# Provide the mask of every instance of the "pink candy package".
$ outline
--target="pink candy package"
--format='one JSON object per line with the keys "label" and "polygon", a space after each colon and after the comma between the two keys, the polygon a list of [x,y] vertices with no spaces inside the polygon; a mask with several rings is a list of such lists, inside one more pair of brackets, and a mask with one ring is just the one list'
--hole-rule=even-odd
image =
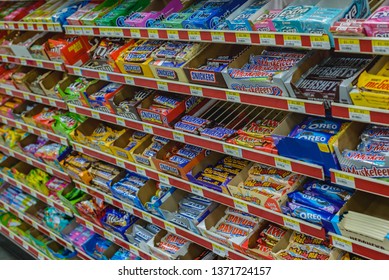
{"label": "pink candy package", "polygon": [[371,14],[369,18],[362,24],[366,32],[367,36],[372,37],[388,37],[389,35],[389,1],[385,1],[375,12]]}

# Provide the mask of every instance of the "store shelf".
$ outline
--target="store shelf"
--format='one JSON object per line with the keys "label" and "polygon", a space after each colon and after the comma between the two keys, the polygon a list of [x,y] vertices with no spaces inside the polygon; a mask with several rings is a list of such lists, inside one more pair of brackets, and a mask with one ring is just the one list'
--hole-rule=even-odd
{"label": "store shelf", "polygon": [[41,68],[60,71],[65,71],[65,68],[63,64],[64,63],[51,61],[31,58],[20,57],[8,55],[1,54],[0,57],[0,61],[3,62],[7,63],[11,63],[28,66]]}
{"label": "store shelf", "polygon": [[383,110],[365,107],[349,105],[349,104],[332,103],[331,109],[333,117],[338,118],[361,122],[369,123],[373,123],[381,125],[389,125],[389,110]]}
{"label": "store shelf", "polygon": [[26,124],[22,122],[18,121],[2,116],[0,116],[0,122],[8,125],[14,127],[18,128],[22,130],[27,131],[31,133],[36,135],[41,136],[54,142],[59,143],[63,145],[68,146],[68,143],[67,138],[63,137],[64,136],[59,136],[52,132],[49,132],[39,128],[29,125]]}
{"label": "store shelf", "polygon": [[365,244],[359,241],[356,241],[349,238],[330,233],[331,242],[334,247],[344,250],[369,259],[378,260],[389,260],[389,251],[377,248],[370,245]]}
{"label": "store shelf", "polygon": [[4,85],[0,85],[0,93],[15,97],[22,98],[20,99],[28,100],[39,103],[51,106],[62,109],[67,109],[67,107],[66,103],[62,100],[52,98],[28,92],[21,91],[17,89],[12,89],[4,87]]}
{"label": "store shelf", "polygon": [[18,210],[12,206],[0,200],[0,206],[1,206],[6,210],[10,212],[28,224],[42,233],[48,236],[53,240],[72,251],[76,250],[75,249],[72,244],[64,239],[57,233],[56,233],[51,229],[38,222],[31,217]]}
{"label": "store shelf", "polygon": [[236,145],[228,144],[228,143],[192,134],[179,131],[161,126],[123,118],[112,114],[104,113],[99,111],[84,107],[68,104],[69,111],[74,112],[100,120],[120,125],[125,127],[174,140],[198,146],[218,152],[223,153],[261,163],[267,165],[276,167],[285,170],[291,171],[311,177],[324,180],[324,175],[323,169],[321,166],[302,161],[295,160],[256,150]]}
{"label": "store shelf", "polygon": [[7,228],[1,224],[0,225],[0,233],[2,234],[8,239],[34,258],[40,260],[52,260],[47,255],[43,253],[34,246],[27,242]]}
{"label": "store shelf", "polygon": [[144,220],[160,227],[168,231],[183,237],[208,249],[213,251],[217,254],[221,256],[225,256],[231,259],[239,260],[246,259],[250,259],[250,257],[241,254],[229,248],[222,245],[216,243],[204,237],[197,234],[193,233],[188,230],[171,223],[162,219],[161,218],[147,212],[143,211],[128,204],[115,198],[111,195],[106,194],[80,182],[76,182],[76,187],[89,194],[98,198],[103,199],[107,203],[119,208],[136,216]]}
{"label": "store shelf", "polygon": [[61,25],[58,23],[43,23],[29,22],[9,21],[0,21],[0,30],[16,30],[37,31],[44,31],[57,32],[61,32],[63,31]]}
{"label": "store shelf", "polygon": [[320,116],[325,116],[325,107],[323,102],[312,101],[306,100],[289,98],[285,97],[231,90],[230,89],[213,87],[199,85],[166,80],[157,79],[111,72],[104,72],[81,67],[66,65],[68,72],[73,75],[109,81],[138,86],[140,87],[178,93],[187,95],[200,96],[212,99],[216,99],[245,104],[259,106],[276,109],[293,112],[303,113]]}
{"label": "store shelf", "polygon": [[151,260],[156,259],[156,258],[148,253],[141,250],[140,249],[121,238],[113,234],[99,226],[91,223],[91,222],[82,217],[78,215],[75,215],[77,223],[82,225],[86,227],[94,232],[120,246],[130,251],[144,260]]}
{"label": "store shelf", "polygon": [[330,41],[328,35],[316,34],[291,33],[269,32],[242,31],[226,30],[211,30],[193,29],[189,30],[185,29],[143,28],[87,26],[81,26],[65,25],[64,27],[66,34],[73,35],[79,35],[130,38],[160,39],[165,40],[196,41],[218,43],[243,44],[278,46],[303,48],[326,49],[330,49]]}
{"label": "store shelf", "polygon": [[71,180],[67,173],[64,172],[54,168],[33,158],[29,157],[18,151],[16,151],[8,147],[4,146],[0,146],[0,151],[7,155],[18,159],[31,165],[35,167],[43,170],[52,175],[64,180],[68,182],[71,182]]}
{"label": "store shelf", "polygon": [[[73,142],[73,147],[78,151],[84,154],[118,166],[145,176],[160,182],[209,199],[228,206],[254,215],[267,220],[293,229],[322,239],[325,239],[325,232],[323,228],[282,214],[260,206],[217,192],[196,184],[191,183],[183,179],[157,171],[149,167],[131,162],[125,160],[87,147]],[[119,201],[116,203],[123,203]]]}
{"label": "store shelf", "polygon": [[52,199],[31,188],[16,180],[3,173],[0,173],[0,178],[21,190],[27,193],[48,205],[53,207],[70,216],[73,216],[73,214],[70,210],[70,209],[64,206],[59,202]]}
{"label": "store shelf", "polygon": [[389,197],[389,182],[372,178],[367,177],[354,174],[331,169],[331,182],[339,185],[347,187],[356,189],[362,191],[375,194],[380,196]]}
{"label": "store shelf", "polygon": [[363,53],[379,55],[389,55],[389,42],[387,38],[371,37],[338,36],[334,36],[335,42],[335,50],[337,51],[351,53]]}

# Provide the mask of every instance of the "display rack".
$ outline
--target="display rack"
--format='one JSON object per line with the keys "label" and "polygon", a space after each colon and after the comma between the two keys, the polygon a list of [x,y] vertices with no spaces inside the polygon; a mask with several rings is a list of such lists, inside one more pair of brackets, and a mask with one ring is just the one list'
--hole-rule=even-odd
{"label": "display rack", "polygon": [[15,56],[1,54],[0,56],[0,60],[1,62],[10,63],[27,66],[35,67],[53,70],[61,71],[65,71],[65,68],[62,62],[55,62],[48,60],[42,60],[38,59],[30,58]]}

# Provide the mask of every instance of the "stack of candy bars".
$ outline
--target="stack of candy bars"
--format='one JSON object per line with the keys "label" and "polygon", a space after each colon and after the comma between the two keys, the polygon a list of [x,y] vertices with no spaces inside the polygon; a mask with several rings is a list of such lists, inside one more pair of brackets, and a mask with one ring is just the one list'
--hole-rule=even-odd
{"label": "stack of candy bars", "polygon": [[52,177],[46,184],[46,188],[48,189],[49,193],[49,197],[53,198],[55,200],[59,200],[58,193],[62,191],[68,184],[68,183],[58,178],[54,177]]}
{"label": "stack of candy bars", "polygon": [[107,100],[112,96],[113,96],[120,90],[124,87],[122,84],[114,83],[110,83],[105,86],[98,90],[98,91],[87,96],[88,98],[89,104],[92,109],[94,109],[102,111],[108,113],[112,113],[113,111],[107,103]]}
{"label": "stack of candy bars", "polygon": [[94,223],[99,226],[102,226],[101,221],[101,219],[107,206],[102,199],[96,198],[97,197],[93,197],[89,199],[88,199],[78,202],[75,206],[79,214],[86,219]]}
{"label": "stack of candy bars", "polygon": [[[164,116],[168,115],[171,111],[177,107],[182,103],[184,99],[182,96],[175,94],[159,93],[157,93],[153,96],[152,103],[147,109],[153,112],[164,115]],[[141,111],[140,114],[142,120],[146,121],[155,122],[156,120],[151,113],[151,115],[148,115],[146,111]]]}
{"label": "stack of candy bars", "polygon": [[303,190],[293,192],[288,194],[289,200],[282,208],[284,214],[287,214],[293,217],[299,218],[315,224],[324,225],[325,221],[330,222],[334,216],[351,197],[353,195],[353,191],[337,186],[319,181],[312,181],[307,183],[303,186]]}
{"label": "stack of candy bars", "polygon": [[147,224],[143,226],[137,223],[136,223],[125,233],[128,241],[132,244],[138,247],[142,246],[154,238],[156,234],[160,232],[161,229],[157,226],[156,225],[147,223]]}
{"label": "stack of candy bars", "polygon": [[90,174],[92,179],[90,182],[91,185],[96,187],[98,189],[106,193],[110,193],[110,188],[114,183],[114,179],[118,177],[118,176],[121,172],[120,168],[113,165],[111,165],[98,161],[100,162],[94,162],[88,170],[89,174]]}
{"label": "stack of candy bars", "polygon": [[73,230],[66,234],[62,234],[63,237],[77,248],[81,248],[83,244],[91,238],[94,234],[94,232],[81,225],[77,225]]}
{"label": "stack of candy bars", "polygon": [[332,34],[342,36],[365,36],[366,34],[365,30],[363,26],[364,19],[340,19],[340,20],[336,22],[331,26],[330,30]]}
{"label": "stack of candy bars", "polygon": [[121,247],[120,247],[114,254],[110,259],[111,260],[140,260],[142,259],[133,253]]}
{"label": "stack of candy bars", "polygon": [[260,232],[259,237],[257,241],[257,245],[256,249],[264,253],[264,254],[268,254],[272,252],[273,248],[281,239],[287,232],[287,230],[277,225],[270,223],[269,225]]}
{"label": "stack of candy bars", "polygon": [[[228,29],[233,30],[252,30],[253,26],[252,25],[253,23],[249,21],[249,17],[250,18],[260,10],[265,4],[269,2],[269,0],[256,0],[238,15],[232,19],[227,18],[226,23],[227,21]],[[261,21],[261,19],[257,19],[256,21]]]}
{"label": "stack of candy bars", "polygon": [[76,152],[74,152],[66,158],[61,162],[61,164],[63,168],[70,177],[75,180],[78,180],[87,184],[89,184],[92,179],[88,171],[89,168],[91,167],[92,163],[96,162],[99,160],[93,158],[86,155],[83,155]]}
{"label": "stack of candy bars", "polygon": [[[158,136],[153,136],[152,141],[148,147],[146,148],[145,149],[142,154],[143,156],[148,158],[151,157],[156,157],[158,151],[162,149],[163,146],[167,144],[170,140],[169,139]],[[148,163],[147,165],[150,165],[150,162],[146,162]],[[145,162],[142,164],[146,164],[147,163]],[[139,158],[136,159],[139,160]]]}
{"label": "stack of candy bars", "polygon": [[67,86],[62,92],[62,90],[58,84],[56,87],[56,92],[57,90],[60,94],[63,100],[69,103],[76,105],[83,105],[81,97],[88,86],[96,82],[96,80],[92,81],[94,80],[87,79],[83,77],[79,77],[72,82],[71,82],[69,86]]}
{"label": "stack of candy bars", "polygon": [[2,191],[0,194],[0,200],[8,204],[22,212],[24,212],[33,205],[37,204],[37,200],[33,197],[29,195],[22,192],[22,191],[15,187],[8,185],[4,185],[1,187]]}
{"label": "stack of candy bars", "polygon": [[[126,151],[131,151],[134,147],[138,145],[138,143],[143,142],[146,137],[148,136],[146,133],[138,131],[133,131],[133,132],[129,138],[127,139],[128,141],[127,145],[121,148],[125,150]],[[116,155],[120,156],[121,157],[128,158],[127,155],[123,154],[122,152],[115,149]],[[114,142],[112,142],[110,147],[114,146]]]}
{"label": "stack of candy bars", "polygon": [[111,190],[113,195],[123,201],[127,202],[132,205],[136,204],[135,203],[135,197],[136,199],[140,188],[144,186],[148,180],[148,178],[146,178],[135,173],[131,172],[126,175],[127,176],[111,186]]}
{"label": "stack of candy bars", "polygon": [[114,234],[119,236],[126,240],[127,240],[126,237],[125,233],[130,226],[135,223],[138,219],[138,218],[122,210],[119,210],[109,206],[106,208],[104,215],[101,219],[101,223],[105,229],[106,229]]}
{"label": "stack of candy bars", "polygon": [[167,235],[163,237],[157,245],[156,247],[160,250],[169,255],[174,259],[180,255],[185,255],[187,251],[190,244],[190,242],[183,238],[170,233],[167,234]]}
{"label": "stack of candy bars", "polygon": [[125,118],[134,119],[138,120],[140,116],[134,115],[134,108],[136,108],[139,104],[142,101],[150,95],[156,91],[149,89],[137,88],[134,94],[128,96],[124,95],[123,99],[119,101],[116,101],[114,96],[112,101],[115,113],[120,116]]}

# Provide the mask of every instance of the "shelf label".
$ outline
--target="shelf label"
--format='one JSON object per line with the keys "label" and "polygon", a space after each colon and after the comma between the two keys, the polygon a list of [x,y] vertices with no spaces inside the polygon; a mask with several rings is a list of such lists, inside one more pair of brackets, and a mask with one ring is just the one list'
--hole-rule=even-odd
{"label": "shelf label", "polygon": [[36,102],[41,103],[43,102],[41,97],[37,96],[35,97],[36,101]]}
{"label": "shelf label", "polygon": [[301,47],[302,45],[301,36],[297,35],[283,35],[284,39],[284,45],[290,47]]}
{"label": "shelf label", "polygon": [[190,87],[190,91],[191,95],[196,96],[203,96],[203,89],[201,87],[191,86]]}
{"label": "shelf label", "polygon": [[341,249],[345,251],[352,252],[353,252],[352,245],[353,244],[349,241],[347,241],[342,238],[336,236],[332,236],[332,242],[333,246]]}
{"label": "shelf label", "polygon": [[167,35],[169,40],[177,40],[179,39],[179,35],[177,30],[167,30]]}
{"label": "shelf label", "polygon": [[23,93],[22,96],[23,94],[23,99],[26,100],[30,100],[30,97],[28,93]]}
{"label": "shelf label", "polygon": [[355,188],[355,182],[354,177],[350,176],[351,175],[335,172],[335,183],[340,185],[352,188]]}
{"label": "shelf label", "polygon": [[213,243],[212,244],[212,251],[216,254],[222,257],[228,256],[227,255],[227,250],[223,247],[220,245]]}
{"label": "shelf label", "polygon": [[223,148],[224,152],[225,153],[229,155],[231,155],[233,156],[242,158],[242,150],[240,148],[232,146],[227,144],[223,144]]}
{"label": "shelf label", "polygon": [[15,238],[15,234],[13,232],[9,231],[9,236],[12,240],[13,239]]}
{"label": "shelf label", "polygon": [[135,85],[135,82],[133,77],[131,77],[125,76],[125,83],[129,85]]}
{"label": "shelf label", "polygon": [[[8,95],[13,96],[12,92],[13,91],[9,89],[5,89],[5,93]],[[24,94],[23,95],[24,97]],[[27,95],[28,97],[28,94]]]}
{"label": "shelf label", "polygon": [[122,168],[125,168],[125,164],[123,160],[121,159],[116,159],[116,165]]}
{"label": "shelf label", "polygon": [[41,131],[40,134],[42,137],[47,138],[48,138],[48,134],[44,131]]}
{"label": "shelf label", "polygon": [[104,72],[99,72],[99,77],[101,80],[105,80],[109,81],[110,80],[108,74]]}
{"label": "shelf label", "polygon": [[159,35],[158,30],[148,30],[148,34],[149,38],[155,39],[159,39]]}
{"label": "shelf label", "polygon": [[76,109],[74,105],[70,104],[68,104],[68,108],[70,112],[76,113]]}
{"label": "shelf label", "polygon": [[123,31],[121,29],[117,28],[100,28],[100,34],[104,36],[123,36]]}
{"label": "shelf label", "polygon": [[203,191],[202,188],[199,187],[195,185],[190,185],[191,189],[191,191],[192,193],[202,197],[204,197]]}
{"label": "shelf label", "polygon": [[248,213],[249,211],[248,212],[248,207],[247,203],[236,200],[234,200],[234,202],[235,208],[241,211]]}
{"label": "shelf label", "polygon": [[89,27],[83,27],[83,33],[84,35],[88,35],[89,36],[94,35],[93,28]]}
{"label": "shelf label", "polygon": [[104,234],[104,236],[107,240],[112,241],[114,236],[110,232],[104,231],[103,236]]}
{"label": "shelf label", "polygon": [[141,37],[140,30],[138,29],[131,29],[131,37],[134,38],[139,38]]}
{"label": "shelf label", "polygon": [[279,158],[275,158],[275,166],[278,168],[289,171],[292,171],[291,162],[288,160]]}
{"label": "shelf label", "polygon": [[173,139],[179,142],[185,142],[185,137],[183,133],[175,131],[173,131]]}
{"label": "shelf label", "polygon": [[118,117],[116,117],[116,120],[117,124],[121,126],[125,126],[125,122],[124,118]]}
{"label": "shelf label", "polygon": [[113,201],[111,197],[106,195],[104,195],[104,201],[107,202],[107,203],[112,205],[113,203]]}
{"label": "shelf label", "polygon": [[141,175],[146,176],[146,170],[142,167],[138,167],[137,165],[136,169],[136,173],[137,173]]}
{"label": "shelf label", "polygon": [[371,122],[370,113],[368,110],[363,110],[359,109],[349,108],[349,118],[352,120],[357,121],[366,122],[370,123]]}
{"label": "shelf label", "polygon": [[169,232],[174,233],[176,233],[175,226],[172,224],[168,222],[164,222],[165,229]]}
{"label": "shelf label", "polygon": [[65,138],[61,138],[60,141],[62,145],[68,146],[68,143],[66,139]]}
{"label": "shelf label", "polygon": [[376,53],[389,54],[389,42],[385,40],[373,40],[372,43],[372,49],[374,53]]}
{"label": "shelf label", "polygon": [[147,124],[143,124],[142,127],[143,125],[143,131],[149,134],[154,134],[153,129],[153,127],[152,126]]}
{"label": "shelf label", "polygon": [[34,27],[32,23],[27,23],[27,30],[34,30]]}
{"label": "shelf label", "polygon": [[291,229],[301,232],[300,226],[299,222],[296,221],[292,219],[287,217],[283,217],[283,221],[285,226]]}
{"label": "shelf label", "polygon": [[31,165],[32,165],[32,160],[30,158],[26,158],[26,162]]}
{"label": "shelf label", "polygon": [[225,37],[223,32],[211,32],[211,37],[213,42],[225,42]]}
{"label": "shelf label", "polygon": [[166,91],[168,91],[168,83],[164,82],[157,82],[157,86],[159,90]]}
{"label": "shelf label", "polygon": [[12,157],[14,157],[15,156],[14,151],[10,150],[9,149],[8,154]]}
{"label": "shelf label", "polygon": [[81,27],[74,27],[74,33],[77,35],[83,35],[83,28]]}
{"label": "shelf label", "polygon": [[246,44],[250,44],[251,42],[251,38],[250,34],[246,33],[236,33],[236,42],[239,43]]}
{"label": "shelf label", "polygon": [[74,34],[74,28],[73,27],[69,27],[69,25],[66,29],[66,33],[72,35]]}
{"label": "shelf label", "polygon": [[135,213],[134,212],[133,207],[129,206],[131,205],[126,204],[122,204],[123,210],[131,214]]}
{"label": "shelf label", "polygon": [[356,39],[349,39],[339,38],[339,47],[340,51],[351,52],[360,52],[360,45],[358,40]]}
{"label": "shelf label", "polygon": [[82,70],[79,68],[73,68],[74,75],[78,76],[82,76]]}
{"label": "shelf label", "polygon": [[152,218],[150,214],[145,212],[143,214],[143,219],[148,222],[150,223],[154,223],[152,221]]}
{"label": "shelf label", "polygon": [[60,71],[64,70],[63,69],[61,64],[54,64],[54,69]]}
{"label": "shelf label", "polygon": [[138,250],[134,245],[130,244],[129,245],[130,252],[138,256],[139,256],[139,251]]}
{"label": "shelf label", "polygon": [[321,36],[312,36],[311,39],[311,44],[312,48],[329,49],[331,48],[329,39],[328,35],[323,35]]}
{"label": "shelf label", "polygon": [[49,200],[45,201],[47,202],[47,204],[53,207],[54,207],[54,205],[53,201]]}
{"label": "shelf label", "polygon": [[43,66],[43,62],[41,61],[36,61],[36,65],[38,68],[42,68]]}
{"label": "shelf label", "polygon": [[86,193],[88,193],[88,189],[83,185],[82,185],[77,186],[81,189],[80,190]]}
{"label": "shelf label", "polygon": [[276,35],[272,34],[262,34],[260,35],[261,45],[275,45],[276,43]]}
{"label": "shelf label", "polygon": [[86,228],[90,229],[90,230],[94,231],[94,228],[92,223],[88,221],[85,221],[85,224]]}
{"label": "shelf label", "polygon": [[201,41],[201,36],[199,31],[188,31],[188,37],[190,41]]}
{"label": "shelf label", "polygon": [[226,92],[226,100],[228,101],[240,103],[241,102],[240,95],[239,93],[235,92]]}
{"label": "shelf label", "polygon": [[20,59],[20,64],[23,65],[27,65],[27,60],[24,58],[20,58],[19,61]]}
{"label": "shelf label", "polygon": [[[47,30],[50,31],[54,31],[55,29],[54,25],[50,24],[47,24]],[[68,31],[69,28],[67,28],[66,31],[66,33],[70,33]]]}
{"label": "shelf label", "polygon": [[[20,123],[16,123],[16,128],[22,129],[22,125]],[[33,131],[30,127],[26,128],[30,131],[28,132],[33,132]]]}
{"label": "shelf label", "polygon": [[43,254],[39,252],[38,253],[38,258],[37,256],[38,260],[44,260],[45,258]]}
{"label": "shelf label", "polygon": [[8,57],[4,55],[1,55],[1,60],[4,62],[8,62]]}
{"label": "shelf label", "polygon": [[55,101],[50,99],[49,100],[49,105],[52,106],[56,107],[57,105]]}
{"label": "shelf label", "polygon": [[100,115],[99,112],[95,111],[92,111],[91,113],[91,117],[95,119],[100,119]]}
{"label": "shelf label", "polygon": [[23,241],[22,244],[23,248],[27,250],[29,250],[29,246],[27,242]]}
{"label": "shelf label", "polygon": [[165,184],[170,185],[170,182],[169,177],[163,174],[158,174],[159,180],[160,182]]}
{"label": "shelf label", "polygon": [[37,24],[37,30],[39,31],[43,31],[44,30],[44,26],[41,24]]}
{"label": "shelf label", "polygon": [[291,111],[301,113],[306,113],[305,107],[305,103],[300,101],[289,100],[287,101],[288,105],[288,110]]}

